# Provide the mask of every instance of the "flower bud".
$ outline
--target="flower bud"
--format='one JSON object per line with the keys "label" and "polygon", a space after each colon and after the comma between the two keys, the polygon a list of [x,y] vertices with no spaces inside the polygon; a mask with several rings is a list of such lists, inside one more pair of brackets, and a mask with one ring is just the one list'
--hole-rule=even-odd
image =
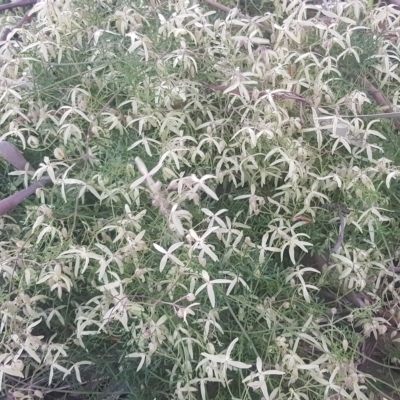
{"label": "flower bud", "polygon": [[190,302],[194,301],[196,298],[194,294],[193,293],[189,293],[186,297],[186,299]]}

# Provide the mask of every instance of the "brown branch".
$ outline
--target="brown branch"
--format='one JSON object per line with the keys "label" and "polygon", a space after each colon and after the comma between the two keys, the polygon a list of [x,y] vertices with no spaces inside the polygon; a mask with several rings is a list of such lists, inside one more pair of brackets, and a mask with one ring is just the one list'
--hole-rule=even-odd
{"label": "brown branch", "polygon": [[[30,11],[28,11],[16,25],[12,28],[5,28],[3,32],[0,37],[0,41],[6,41],[9,34],[16,29],[17,29],[21,28],[24,24],[29,23],[32,19],[33,15],[30,15]],[[0,12],[18,7],[29,6],[36,4],[38,0],[20,0],[20,1],[12,3],[7,4],[0,6]]]}
{"label": "brown branch", "polygon": [[[4,158],[8,162],[17,170],[25,170],[26,164],[30,164],[29,163],[22,154],[17,147],[10,143],[6,141],[2,141],[0,144],[0,157]],[[33,167],[29,165],[29,170],[34,171]]]}
{"label": "brown branch", "polygon": [[387,0],[387,3],[390,5],[394,5],[395,7],[400,8],[400,0]]}
{"label": "brown branch", "polygon": [[0,201],[0,217],[8,213],[27,198],[36,192],[36,190],[52,183],[51,177],[45,177],[36,182],[27,188],[20,191]]}
{"label": "brown branch", "polygon": [[[386,113],[394,113],[391,102],[387,99],[383,93],[373,85],[364,77],[360,77],[359,79],[361,80],[362,85],[366,88],[368,92],[374,99],[379,106],[383,107],[383,111]],[[400,119],[397,119],[393,121],[395,125],[397,130],[400,131]]]}
{"label": "brown branch", "polygon": [[9,34],[16,29],[18,29],[22,27],[25,23],[29,23],[32,19],[32,15],[31,14],[30,16],[28,11],[23,17],[14,27],[10,28],[5,28],[3,32],[0,37],[0,41],[6,41],[8,37]]}
{"label": "brown branch", "polygon": [[[42,178],[38,181],[31,185],[27,188],[20,191],[0,201],[0,216],[1,216],[9,212],[22,202],[27,198],[35,193],[37,189],[41,188],[46,186],[53,185],[53,182],[49,176],[47,176]],[[76,165],[77,168],[82,168],[85,164],[87,159],[86,154]],[[55,173],[56,178],[58,177],[66,171],[66,169],[62,169]]]}
{"label": "brown branch", "polygon": [[20,7],[29,6],[36,4],[39,1],[37,0],[22,0],[18,1],[6,4],[0,6],[0,12],[4,12],[4,11]]}
{"label": "brown branch", "polygon": [[203,0],[204,2],[205,3],[217,9],[225,12],[228,13],[232,11],[230,8],[217,2],[213,0]]}
{"label": "brown branch", "polygon": [[[313,255],[305,254],[302,260],[303,266],[315,268],[321,272],[323,271],[323,269],[330,265],[331,261],[330,258],[331,252],[327,252],[324,254],[315,254]],[[368,295],[362,292],[351,291],[343,295],[343,298],[347,300],[353,307],[360,308],[365,308],[369,302],[370,305],[372,301]]]}

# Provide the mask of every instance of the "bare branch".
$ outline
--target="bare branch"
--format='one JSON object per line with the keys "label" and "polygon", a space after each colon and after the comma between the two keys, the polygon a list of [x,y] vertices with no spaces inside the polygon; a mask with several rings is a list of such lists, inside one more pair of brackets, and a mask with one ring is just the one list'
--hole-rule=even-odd
{"label": "bare branch", "polygon": [[12,210],[21,203],[27,198],[36,192],[36,190],[52,183],[51,177],[45,177],[36,182],[27,188],[20,191],[0,201],[0,216],[4,215]]}
{"label": "bare branch", "polygon": [[394,5],[396,7],[400,9],[400,0],[387,0],[388,4]]}
{"label": "bare branch", "polygon": [[232,11],[230,8],[217,2],[213,0],[204,0],[204,4],[205,3],[217,9],[225,12],[228,13]]}
{"label": "bare branch", "polygon": [[4,12],[4,11],[20,7],[29,6],[36,4],[39,1],[37,0],[22,0],[18,1],[6,4],[0,6],[0,12]]}
{"label": "bare branch", "polygon": [[[8,162],[17,170],[24,170],[26,166],[29,162],[25,158],[18,148],[12,144],[6,141],[2,141],[0,144],[0,157],[4,158]],[[29,166],[29,171],[34,171],[33,167]]]}
{"label": "bare branch", "polygon": [[344,216],[342,212],[339,212],[340,224],[340,228],[339,226],[340,231],[338,239],[332,251],[333,255],[334,254],[338,253],[339,250],[342,245],[344,240],[345,222]]}
{"label": "bare branch", "polygon": [[[383,112],[394,115],[395,114],[391,103],[385,96],[382,92],[373,85],[364,77],[360,77],[361,82],[363,86],[365,86],[368,92],[374,99],[378,105],[384,108]],[[395,119],[394,123],[398,131],[400,131],[400,119]]]}
{"label": "bare branch", "polygon": [[25,23],[29,23],[32,19],[32,15],[31,14],[30,16],[28,11],[23,17],[14,27],[4,29],[4,30],[0,37],[0,41],[6,41],[8,37],[9,34],[16,29],[18,29],[22,27]]}

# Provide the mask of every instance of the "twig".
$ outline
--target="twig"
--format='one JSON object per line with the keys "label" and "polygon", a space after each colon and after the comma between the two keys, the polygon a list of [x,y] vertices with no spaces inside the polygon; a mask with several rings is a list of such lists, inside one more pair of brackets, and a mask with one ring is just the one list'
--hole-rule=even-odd
{"label": "twig", "polygon": [[36,192],[36,190],[52,183],[51,177],[45,177],[36,182],[27,188],[20,191],[0,201],[0,217],[8,213],[27,198]]}
{"label": "twig", "polygon": [[340,118],[351,118],[370,119],[378,118],[389,119],[396,119],[400,118],[400,112],[390,112],[386,113],[369,114],[363,115],[341,115]]}
{"label": "twig", "polygon": [[[225,12],[228,13],[232,11],[232,9],[213,0],[203,0],[204,2],[205,3],[217,9]],[[240,16],[244,16],[243,14]]]}
{"label": "twig", "polygon": [[400,8],[400,0],[387,0],[388,3],[395,6],[395,7]]}
{"label": "twig", "polygon": [[[0,216],[5,215],[21,203],[27,198],[35,193],[37,189],[41,188],[46,186],[53,185],[52,179],[48,176],[42,178],[38,181],[31,185],[27,188],[20,191],[0,201]],[[81,167],[85,164],[85,160],[84,155],[81,160],[76,164],[76,167]],[[67,170],[66,168],[56,172],[56,178],[63,174]]]}
{"label": "twig", "polygon": [[16,29],[18,29],[22,27],[25,23],[29,23],[32,19],[33,16],[28,14],[30,13],[28,11],[19,22],[12,28],[6,28],[3,32],[0,37],[0,41],[6,41],[9,34]]}
{"label": "twig", "polygon": [[111,97],[102,107],[97,113],[92,120],[88,128],[86,138],[86,143],[87,151],[88,153],[89,145],[89,140],[91,139],[92,135],[92,130],[94,122],[107,108],[111,103],[118,95],[122,90],[123,89],[118,89]]}
{"label": "twig", "polygon": [[358,308],[363,308],[367,307],[367,305],[371,304],[371,300],[369,296],[366,294],[362,292],[356,292],[352,291],[348,293],[343,297],[347,300],[354,306]]}
{"label": "twig", "polygon": [[[26,165],[30,163],[25,159],[25,158],[18,148],[12,144],[6,141],[2,141],[0,144],[0,157],[4,158],[8,162],[17,170],[25,170]],[[34,171],[33,167],[29,164],[29,170]]]}
{"label": "twig", "polygon": [[0,6],[0,12],[4,12],[4,11],[20,7],[29,6],[36,4],[39,1],[37,0],[22,0],[18,1],[6,4]]}
{"label": "twig", "polygon": [[[391,103],[385,96],[382,92],[373,85],[364,77],[360,77],[361,81],[361,82],[366,88],[369,93],[380,106],[385,107],[384,112],[393,115],[395,114]],[[396,119],[394,123],[398,131],[400,131],[400,119]]]}
{"label": "twig", "polygon": [[253,343],[245,329],[235,314],[227,298],[225,296],[225,302],[230,312],[236,323],[239,327],[251,346],[253,351],[257,358],[259,355]]}
{"label": "twig", "polygon": [[342,245],[344,240],[345,222],[344,216],[342,212],[340,211],[339,210],[340,225],[339,230],[340,228],[339,236],[337,241],[332,251],[333,254],[337,254],[340,249],[340,248]]}

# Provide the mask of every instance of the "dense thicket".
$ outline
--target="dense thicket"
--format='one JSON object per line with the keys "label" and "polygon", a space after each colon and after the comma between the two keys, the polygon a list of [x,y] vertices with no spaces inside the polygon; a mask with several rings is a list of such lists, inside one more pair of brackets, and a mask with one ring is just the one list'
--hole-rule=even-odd
{"label": "dense thicket", "polygon": [[398,390],[399,339],[398,270],[400,173],[398,104],[400,12],[396,5],[357,0],[312,2],[288,0],[238,4],[173,0],[61,0],[37,2],[31,9],[12,8],[2,15],[3,36],[0,45],[0,197],[0,277],[0,376],[2,388],[9,398],[76,397],[159,399],[368,399],[378,395],[395,396]]}

